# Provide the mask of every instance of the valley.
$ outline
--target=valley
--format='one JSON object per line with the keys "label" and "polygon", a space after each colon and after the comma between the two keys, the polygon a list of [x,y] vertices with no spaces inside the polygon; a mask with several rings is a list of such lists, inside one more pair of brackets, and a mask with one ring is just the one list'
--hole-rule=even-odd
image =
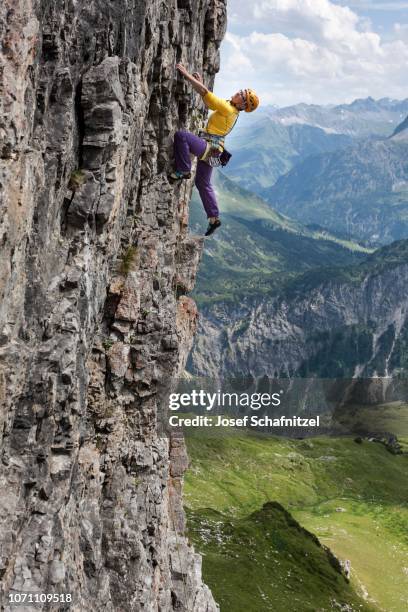
{"label": "valley", "polygon": [[[229,429],[216,435],[200,430],[189,432],[186,439],[191,460],[185,487],[190,536],[203,557],[204,576],[221,604],[221,611],[287,610],[290,601],[296,602],[296,611],[337,609],[332,600],[351,606],[350,610],[385,610],[389,612],[403,612],[407,605],[408,579],[408,508],[406,500],[408,455],[392,455],[383,445],[365,440],[358,445],[350,435],[341,438],[321,436],[300,440],[275,437]],[[404,405],[381,406],[382,426],[393,427],[398,423],[397,435],[408,442],[408,407]],[[351,568],[350,584],[338,573],[310,533],[312,533],[342,561],[349,560]]]}
{"label": "valley", "polygon": [[[300,439],[262,434],[240,428],[188,430],[186,438],[191,464],[185,480],[186,506],[190,539],[203,555],[203,573],[223,612],[287,611],[310,612],[329,610],[403,612],[408,607],[408,508],[407,503],[408,419],[405,374],[408,363],[408,247],[407,102],[368,99],[337,107],[300,106],[265,110],[253,128],[244,124],[230,141],[233,159],[225,174],[218,171],[215,184],[222,211],[222,226],[214,240],[206,242],[194,296],[200,308],[199,328],[187,365],[188,374],[210,380],[249,379],[260,385],[263,380],[323,380],[333,385],[359,379],[363,387],[355,389],[356,403],[343,405],[341,394],[336,398],[337,408],[319,435]],[[189,230],[199,232],[204,220],[199,201],[193,197]],[[346,580],[345,569],[350,568],[350,581]],[[392,401],[395,391],[400,401]]]}

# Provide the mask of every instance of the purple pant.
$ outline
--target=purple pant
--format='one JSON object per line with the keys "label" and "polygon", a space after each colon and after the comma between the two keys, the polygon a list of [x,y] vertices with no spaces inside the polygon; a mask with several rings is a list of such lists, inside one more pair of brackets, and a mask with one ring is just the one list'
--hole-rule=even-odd
{"label": "purple pant", "polygon": [[[205,151],[207,144],[205,140],[187,131],[180,130],[175,133],[174,140],[174,150],[176,166],[177,171],[188,172],[191,170],[191,162],[190,153],[200,158]],[[198,160],[195,184],[199,192],[207,217],[219,217],[219,211],[213,187],[211,184],[211,177],[213,168],[206,163]]]}

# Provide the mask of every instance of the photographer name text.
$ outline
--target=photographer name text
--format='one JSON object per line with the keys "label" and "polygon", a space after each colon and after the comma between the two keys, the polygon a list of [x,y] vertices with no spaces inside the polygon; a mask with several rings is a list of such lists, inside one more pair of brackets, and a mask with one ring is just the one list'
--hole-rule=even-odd
{"label": "photographer name text", "polygon": [[277,427],[281,428],[292,427],[311,427],[315,428],[320,426],[320,416],[318,415],[312,418],[304,418],[297,416],[289,417],[283,416],[276,418],[266,416],[248,415],[238,418],[230,418],[219,415],[214,417],[201,415],[192,417],[184,417],[176,415],[169,416],[169,425],[172,427],[262,427]]}

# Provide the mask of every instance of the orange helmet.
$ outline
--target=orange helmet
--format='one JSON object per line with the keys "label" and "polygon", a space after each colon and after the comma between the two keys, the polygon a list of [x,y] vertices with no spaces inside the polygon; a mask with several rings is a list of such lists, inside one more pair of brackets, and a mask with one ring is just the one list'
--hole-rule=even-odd
{"label": "orange helmet", "polygon": [[244,91],[246,102],[245,112],[251,112],[255,110],[259,105],[259,99],[257,95],[254,90],[248,88],[244,90]]}

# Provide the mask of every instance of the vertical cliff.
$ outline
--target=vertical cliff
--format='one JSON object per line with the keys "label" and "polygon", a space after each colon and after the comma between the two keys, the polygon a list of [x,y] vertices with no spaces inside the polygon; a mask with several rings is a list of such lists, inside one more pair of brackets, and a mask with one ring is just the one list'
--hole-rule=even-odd
{"label": "vertical cliff", "polygon": [[[179,60],[201,71],[210,85],[218,66],[218,48],[225,29],[225,0],[115,0],[4,0],[0,8],[2,97],[3,107],[0,120],[2,201],[0,211],[0,388],[1,422],[0,570],[3,597],[14,591],[73,593],[74,610],[216,611],[217,607],[201,579],[200,560],[183,537],[182,476],[187,463],[183,440],[160,437],[156,427],[161,398],[184,365],[196,324],[196,304],[185,295],[192,288],[202,242],[186,235],[191,184],[173,187],[166,181],[173,132],[181,125],[191,129],[204,113],[200,100],[175,76],[174,64]],[[42,609],[64,609],[47,604]]]}

